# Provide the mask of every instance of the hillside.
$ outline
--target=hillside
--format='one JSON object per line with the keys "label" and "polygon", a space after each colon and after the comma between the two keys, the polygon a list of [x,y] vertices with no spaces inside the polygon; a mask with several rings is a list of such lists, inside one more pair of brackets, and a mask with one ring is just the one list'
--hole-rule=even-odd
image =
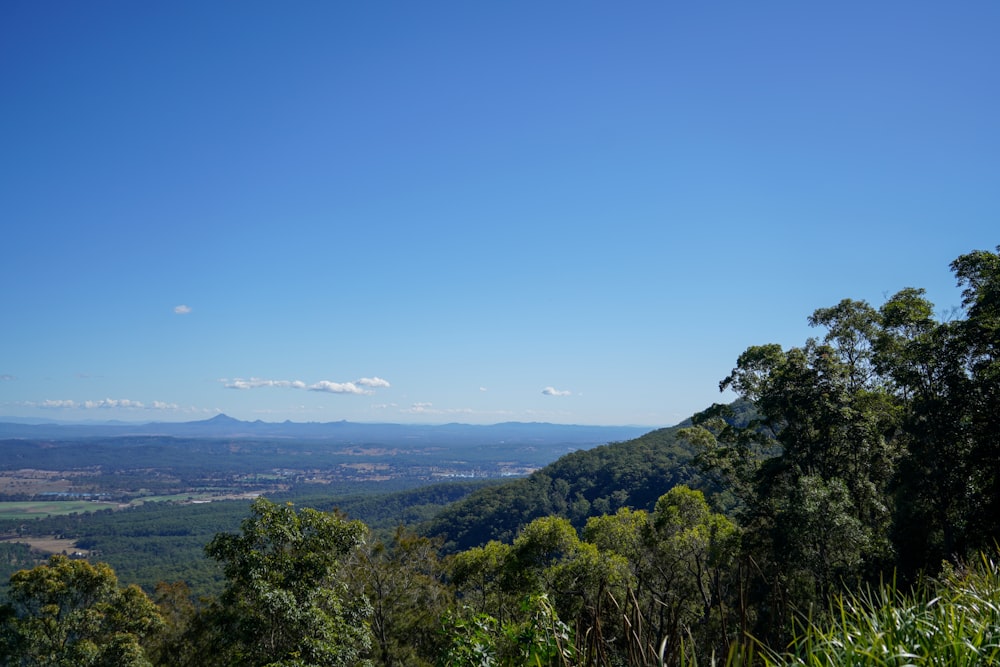
{"label": "hillside", "polygon": [[446,508],[435,518],[423,526],[423,534],[444,539],[446,552],[464,550],[492,540],[511,541],[521,528],[536,518],[554,515],[567,518],[579,529],[590,516],[614,513],[623,506],[641,509],[651,509],[659,497],[677,484],[685,484],[693,488],[706,489],[707,483],[692,464],[693,451],[688,445],[678,440],[677,433],[685,424],[653,431],[633,440],[613,443],[567,454],[527,477],[480,489]]}

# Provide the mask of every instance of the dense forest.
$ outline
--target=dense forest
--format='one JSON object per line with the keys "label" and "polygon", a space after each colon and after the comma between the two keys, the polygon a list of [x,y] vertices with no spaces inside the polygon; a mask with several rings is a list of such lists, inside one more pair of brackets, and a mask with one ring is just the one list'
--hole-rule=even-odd
{"label": "dense forest", "polygon": [[569,455],[525,479],[466,491],[442,512],[427,511],[389,533],[321,503],[258,498],[236,531],[220,529],[204,544],[204,553],[220,574],[218,594],[199,598],[185,581],[162,581],[152,591],[121,583],[111,566],[62,556],[12,575],[0,622],[3,665],[441,665],[822,665],[993,664],[1000,656],[1000,571],[995,563],[1000,519],[1000,247],[962,255],[950,265],[963,294],[961,312],[938,318],[922,289],[906,288],[877,306],[847,298],[808,317],[819,335],[790,350],[772,343],[748,347],[719,387],[737,392],[737,404],[712,406],[681,427]]}
{"label": "dense forest", "polygon": [[[194,504],[174,501],[152,502],[118,511],[107,509],[89,513],[76,513],[25,520],[0,520],[0,533],[15,533],[20,529],[38,535],[53,535],[73,541],[76,548],[92,554],[91,559],[109,563],[121,580],[139,585],[151,593],[158,582],[183,580],[197,598],[220,593],[223,577],[221,570],[204,552],[204,546],[216,533],[235,530],[248,512],[248,501],[229,500]],[[393,490],[395,483],[355,483],[337,486],[322,484],[299,485],[288,491],[269,496],[272,501],[339,513],[364,522],[374,536],[388,538],[399,525],[418,525],[434,517],[442,508],[463,498],[474,491],[500,483],[496,480],[468,480]],[[5,591],[8,577],[18,570],[37,564],[26,544],[0,542],[0,594]]]}

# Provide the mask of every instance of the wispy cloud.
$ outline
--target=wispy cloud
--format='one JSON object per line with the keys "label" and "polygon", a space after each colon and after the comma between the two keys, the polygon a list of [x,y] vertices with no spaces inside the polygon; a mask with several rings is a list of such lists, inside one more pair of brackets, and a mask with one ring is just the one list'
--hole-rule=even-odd
{"label": "wispy cloud", "polygon": [[0,374],[0,381],[12,381],[17,379],[15,376],[7,374]]}
{"label": "wispy cloud", "polygon": [[178,410],[179,406],[174,403],[159,401],[154,401],[148,404],[143,402],[130,399],[116,399],[106,398],[97,400],[76,401],[71,399],[61,399],[57,400],[47,399],[38,403],[26,402],[26,406],[48,409],[81,409],[85,410],[98,409],[158,410]]}
{"label": "wispy cloud", "polygon": [[174,307],[173,312],[179,315],[185,315],[191,313],[192,309],[188,306],[184,304],[181,304]]}
{"label": "wispy cloud", "polygon": [[399,409],[400,414],[429,416],[452,416],[457,415],[483,417],[498,419],[509,418],[515,414],[508,410],[481,410],[470,408],[449,408],[435,407],[433,403],[429,402],[415,402],[409,407]]}
{"label": "wispy cloud", "polygon": [[387,381],[378,377],[364,377],[353,381],[341,382],[322,380],[309,385],[301,380],[274,380],[253,377],[249,379],[237,378],[220,380],[226,388],[245,390],[264,387],[302,389],[313,391],[340,394],[372,395],[375,389],[390,388],[391,384]]}
{"label": "wispy cloud", "polygon": [[311,391],[315,391],[339,394],[356,394],[369,395],[374,393],[374,391],[360,387],[354,382],[334,382],[323,380],[307,387]]}
{"label": "wispy cloud", "polygon": [[47,399],[36,405],[39,407],[48,409],[71,408],[76,407],[76,402],[72,400],[55,400]]}
{"label": "wispy cloud", "polygon": [[257,378],[251,378],[247,380],[240,378],[236,378],[232,380],[222,380],[226,388],[239,389],[243,390],[264,387],[293,388],[298,389],[302,389],[306,388],[306,384],[298,380],[273,380]]}
{"label": "wispy cloud", "polygon": [[373,388],[388,388],[391,386],[389,382],[376,376],[372,378],[361,378],[355,381],[357,385]]}
{"label": "wispy cloud", "polygon": [[567,390],[559,390],[551,386],[548,386],[543,389],[541,393],[548,396],[568,396],[572,395],[572,392]]}
{"label": "wispy cloud", "polygon": [[401,413],[423,415],[443,415],[466,414],[472,414],[474,411],[468,408],[437,408],[433,407],[433,403],[427,402],[419,402],[413,404],[408,408],[401,409]]}
{"label": "wispy cloud", "polygon": [[82,403],[81,407],[88,409],[95,409],[99,408],[108,409],[114,408],[137,409],[146,409],[145,403],[128,399],[111,399],[109,398],[96,401],[86,401]]}

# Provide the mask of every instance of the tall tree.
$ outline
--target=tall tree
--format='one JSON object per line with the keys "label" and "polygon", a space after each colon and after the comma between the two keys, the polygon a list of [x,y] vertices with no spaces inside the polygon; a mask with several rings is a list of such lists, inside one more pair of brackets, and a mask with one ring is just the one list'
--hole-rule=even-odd
{"label": "tall tree", "polygon": [[702,493],[682,485],[672,489],[658,499],[653,513],[623,509],[614,515],[591,518],[583,535],[607,558],[612,554],[625,558],[631,570],[626,594],[618,597],[619,618],[625,622],[626,629],[618,638],[629,664],[678,663],[681,659],[683,641],[693,636],[705,645],[724,651],[731,640],[726,604],[730,594],[732,566],[737,552],[739,538],[735,524],[725,517],[712,512]]}
{"label": "tall tree", "polygon": [[446,611],[454,602],[451,592],[442,582],[444,567],[438,556],[440,541],[416,535],[400,525],[389,543],[378,540],[368,541],[353,553],[348,566],[351,595],[368,599],[372,609],[370,620],[373,635],[376,664],[386,667],[430,665],[441,648],[440,634],[433,631]]}
{"label": "tall tree", "polygon": [[297,510],[290,504],[280,505],[261,498],[252,503],[251,515],[241,523],[241,534],[218,533],[205,548],[208,555],[221,563],[227,582],[218,604],[208,611],[214,656],[203,659],[221,665],[300,667],[306,665],[338,667],[359,664],[370,645],[369,605],[365,598],[351,599],[340,571],[343,560],[364,539],[364,524],[308,508]]}
{"label": "tall tree", "polygon": [[885,325],[881,335],[879,363],[906,401],[904,437],[907,452],[897,475],[898,510],[893,532],[903,572],[911,576],[923,568],[936,567],[942,560],[966,558],[972,551],[990,548],[1000,536],[1000,451],[996,434],[1000,431],[1000,246],[997,253],[977,251],[959,257],[950,265],[963,291],[963,317],[939,323],[932,318],[933,307],[920,290],[905,290],[892,297],[882,308]]}
{"label": "tall tree", "polygon": [[881,323],[879,313],[864,302],[845,300],[835,306],[814,311],[809,324],[827,329],[825,336],[786,350],[775,344],[750,347],[741,354],[733,371],[720,384],[720,389],[732,389],[753,405],[756,417],[743,424],[727,418],[726,406],[716,406],[695,418],[695,425],[681,434],[702,450],[698,460],[717,473],[742,502],[738,514],[744,531],[744,548],[759,575],[751,588],[759,605],[758,630],[782,628],[790,604],[801,607],[820,602],[842,582],[875,576],[891,561],[892,551],[888,536],[893,510],[885,500],[900,452],[896,436],[899,420],[899,403],[879,372],[875,352]]}
{"label": "tall tree", "polygon": [[[535,519],[508,545],[495,542],[457,554],[453,559],[451,572],[460,599],[471,605],[463,615],[452,620],[450,633],[453,639],[463,639],[455,646],[470,650],[482,636],[497,636],[498,631],[516,644],[523,639],[527,646],[548,646],[542,653],[553,649],[552,660],[566,654],[558,646],[569,649],[578,656],[579,664],[607,664],[607,638],[602,627],[613,599],[621,599],[629,567],[622,556],[613,552],[600,552],[595,545],[581,541],[568,519],[550,516]],[[562,622],[557,619],[574,619],[573,631],[562,638]],[[562,641],[571,635],[569,648]]]}
{"label": "tall tree", "polygon": [[971,468],[977,472],[973,482],[979,487],[979,498],[970,527],[970,538],[975,548],[984,549],[993,545],[1000,535],[1000,424],[1000,245],[995,252],[977,251],[961,256],[952,263],[952,268],[963,291],[963,304],[968,316],[960,326],[960,334],[968,349],[970,386],[969,407],[969,426],[974,442],[971,453]]}
{"label": "tall tree", "polygon": [[1000,536],[1000,330],[1000,246],[996,252],[977,251],[960,256],[950,265],[962,290],[962,310],[939,322],[922,289],[907,288],[890,297],[877,311],[864,302],[848,300],[813,312],[809,324],[826,329],[824,337],[787,350],[773,344],[749,347],[719,386],[732,389],[754,406],[757,417],[744,424],[727,418],[726,406],[716,406],[695,418],[696,426],[681,433],[701,449],[700,462],[719,476],[741,501],[738,514],[745,534],[745,553],[761,576],[756,579],[762,626],[780,627],[789,604],[819,602],[841,583],[864,577],[871,581],[894,566],[908,578],[947,559],[960,560],[993,545]]}

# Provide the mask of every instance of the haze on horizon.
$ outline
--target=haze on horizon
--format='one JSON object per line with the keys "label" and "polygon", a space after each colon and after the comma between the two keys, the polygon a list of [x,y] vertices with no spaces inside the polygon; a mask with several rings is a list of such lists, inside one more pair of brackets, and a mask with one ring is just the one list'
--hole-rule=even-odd
{"label": "haze on horizon", "polygon": [[0,11],[0,211],[4,231],[0,267],[0,415],[61,420],[192,421],[223,413],[242,420],[422,423],[532,421],[587,424],[671,426],[719,399],[718,384],[749,344],[801,345],[811,311],[848,297],[876,303],[906,286],[923,287],[943,312],[960,303],[948,264],[961,253],[997,247],[1000,206],[1000,4],[976,0],[958,5],[921,2],[749,5],[735,1],[688,7],[669,3],[300,3],[4,3]]}

